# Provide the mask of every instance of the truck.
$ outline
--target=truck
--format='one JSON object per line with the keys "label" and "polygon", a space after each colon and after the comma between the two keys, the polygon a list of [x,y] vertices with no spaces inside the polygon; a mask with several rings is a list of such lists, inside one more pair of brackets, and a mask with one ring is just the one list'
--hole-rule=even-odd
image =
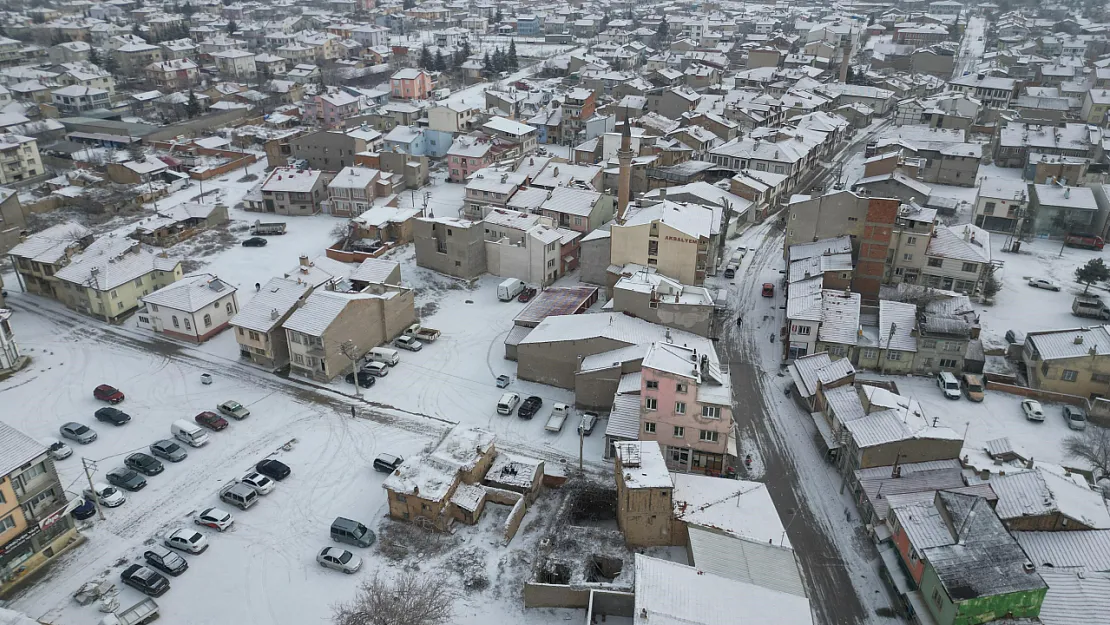
{"label": "truck", "polygon": [[545,425],[545,430],[556,433],[560,432],[566,420],[570,413],[570,406],[560,403],[554,403],[552,413]]}
{"label": "truck", "polygon": [[422,326],[420,323],[410,325],[410,326],[404,330],[403,335],[411,337],[425,343],[433,342],[440,336],[441,332],[435,329]]}
{"label": "truck", "polygon": [[253,235],[260,236],[283,235],[286,231],[286,222],[263,222],[257,220],[251,225],[250,232]]}
{"label": "truck", "polygon": [[151,622],[158,618],[159,614],[159,608],[156,602],[150,598],[146,598],[124,610],[110,613],[103,617],[100,621],[100,625],[143,625]]}
{"label": "truck", "polygon": [[1065,236],[1065,246],[1070,247],[1102,251],[1104,247],[1104,241],[1102,237],[1093,234],[1075,233],[1071,233]]}
{"label": "truck", "polygon": [[499,284],[497,294],[499,300],[505,302],[512,301],[525,287],[524,281],[514,278],[508,278]]}
{"label": "truck", "polygon": [[1103,320],[1110,320],[1110,310],[1097,295],[1079,295],[1074,298],[1072,306],[1072,311],[1075,316],[1093,318]]}

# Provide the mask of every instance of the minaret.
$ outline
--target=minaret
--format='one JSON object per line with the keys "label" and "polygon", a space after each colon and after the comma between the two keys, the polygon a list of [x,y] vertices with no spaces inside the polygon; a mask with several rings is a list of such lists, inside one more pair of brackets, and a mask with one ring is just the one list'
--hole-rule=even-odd
{"label": "minaret", "polygon": [[625,122],[622,132],[620,148],[617,153],[619,164],[617,215],[616,220],[618,224],[623,224],[625,214],[630,198],[631,168],[633,153],[631,147],[630,121],[626,109]]}

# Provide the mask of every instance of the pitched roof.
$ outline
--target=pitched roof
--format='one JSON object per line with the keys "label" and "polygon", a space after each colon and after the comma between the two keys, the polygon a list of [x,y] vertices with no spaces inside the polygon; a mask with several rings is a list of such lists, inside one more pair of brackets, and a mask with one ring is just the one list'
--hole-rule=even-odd
{"label": "pitched roof", "polygon": [[1110,572],[1110,529],[1094,530],[1052,531],[1016,531],[1011,533],[1037,568],[1049,567],[1058,571],[1068,569],[1086,571],[1097,571]]}
{"label": "pitched roof", "polygon": [[90,230],[74,222],[65,222],[31,235],[11,249],[8,254],[42,263],[54,264],[64,257],[67,249],[80,239],[93,234]]}
{"label": "pitched roof", "polygon": [[955,226],[944,226],[934,229],[934,236],[930,239],[926,253],[929,256],[933,256],[977,263],[989,263],[991,259],[990,233],[969,223]]}
{"label": "pitched roof", "polygon": [[47,452],[47,447],[24,433],[4,423],[0,423],[0,476],[6,476],[30,461]]}
{"label": "pitched roof", "polygon": [[223,281],[213,274],[203,273],[184,277],[178,281],[141,298],[145,304],[152,304],[165,307],[174,310],[192,313],[197,312],[222,298],[235,293],[236,288]]}
{"label": "pitched roof", "polygon": [[332,292],[324,291],[318,291],[312,293],[305,301],[303,306],[297,309],[285,322],[282,327],[286,329],[317,337],[321,336],[347,306],[351,299]]}
{"label": "pitched roof", "polygon": [[156,255],[142,248],[136,249],[133,241],[100,239],[92,244],[80,255],[74,258],[69,265],[61,269],[55,274],[58,279],[103,291],[107,291],[156,271],[174,271],[181,261]]}
{"label": "pitched roof", "polygon": [[707,573],[799,596],[805,597],[805,588],[800,576],[796,559],[792,549],[779,545],[774,542],[748,540],[720,531],[710,530],[698,525],[691,525],[688,529],[691,554],[698,569]]}
{"label": "pitched roof", "polygon": [[241,307],[239,312],[229,323],[234,326],[265,333],[270,332],[310,288],[308,284],[298,281],[275,277],[265,284],[246,305]]}

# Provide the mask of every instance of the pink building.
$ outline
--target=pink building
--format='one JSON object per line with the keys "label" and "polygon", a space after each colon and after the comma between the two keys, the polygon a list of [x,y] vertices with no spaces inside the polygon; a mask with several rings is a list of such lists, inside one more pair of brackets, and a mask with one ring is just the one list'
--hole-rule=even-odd
{"label": "pink building", "polygon": [[730,440],[733,421],[731,407],[731,384],[727,369],[720,364],[715,353],[700,353],[695,349],[664,342],[656,342],[649,347],[641,366],[640,440],[658,440],[668,466],[674,470],[720,475],[735,462],[735,442]]}
{"label": "pink building", "polygon": [[446,155],[449,168],[449,181],[456,182],[463,182],[471,174],[490,165],[493,161],[494,152],[492,144],[487,140],[466,136],[460,136],[454,140]]}
{"label": "pink building", "polygon": [[359,98],[344,91],[332,88],[327,93],[314,96],[306,100],[305,107],[306,118],[313,119],[319,125],[330,128],[341,128],[345,119],[349,117],[357,116],[360,111]]}
{"label": "pink building", "polygon": [[419,69],[407,68],[399,71],[392,75],[390,79],[391,97],[402,99],[426,99],[430,96],[433,86],[433,82],[430,75],[423,70]]}

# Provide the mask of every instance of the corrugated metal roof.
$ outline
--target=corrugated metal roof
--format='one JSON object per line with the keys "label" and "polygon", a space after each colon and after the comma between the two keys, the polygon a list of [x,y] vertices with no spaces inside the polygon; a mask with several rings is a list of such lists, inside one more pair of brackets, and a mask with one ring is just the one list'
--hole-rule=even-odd
{"label": "corrugated metal roof", "polygon": [[1093,348],[1097,354],[1110,354],[1110,329],[1106,326],[1094,326],[1085,328],[1071,329],[1027,334],[1026,340],[1035,350],[1042,360],[1064,359],[1089,356]]}
{"label": "corrugated metal roof", "polygon": [[549,210],[554,212],[586,217],[590,215],[601,198],[601,194],[595,191],[565,187],[557,187],[549,191],[550,195],[540,206],[540,210]]}
{"label": "corrugated metal roof", "polygon": [[629,394],[621,395],[617,394],[614,398],[613,406],[607,421],[606,436],[627,440],[638,440],[640,427],[640,396],[636,394]]}
{"label": "corrugated metal roof", "polygon": [[1110,530],[1082,530],[1078,531],[1016,531],[1011,533],[1035,565],[1040,568],[1049,566],[1056,570],[1069,569],[1110,572]]}
{"label": "corrugated metal roof", "polygon": [[819,380],[818,371],[833,362],[827,352],[821,352],[793,360],[790,366],[791,373],[799,392],[807,399],[816,393]]}
{"label": "corrugated metal roof", "polygon": [[[915,327],[916,315],[916,307],[911,304],[887,300],[880,300],[879,319],[879,344],[881,348],[884,344],[889,349],[900,351],[917,352],[917,339],[911,334]],[[892,323],[895,327],[892,335],[891,333]]]}
{"label": "corrugated metal roof", "polygon": [[305,301],[304,305],[295,311],[282,326],[286,329],[291,330],[319,338],[346,307],[350,299],[338,295],[332,292],[313,292]]}
{"label": "corrugated metal roof", "polygon": [[1080,575],[1073,572],[1065,572],[1041,570],[1041,575],[1049,588],[1044,598],[1039,615],[1040,621],[1045,625],[1070,625],[1105,622],[1110,611],[1110,575],[1102,574],[1086,574]]}
{"label": "corrugated metal roof", "polygon": [[926,254],[928,256],[978,263],[991,262],[990,236],[988,232],[976,226],[969,224],[939,227],[934,230],[934,236],[930,238]]}
{"label": "corrugated metal roof", "polygon": [[806,595],[793,550],[788,548],[747,540],[697,526],[689,526],[689,540],[694,563],[699,570],[733,580],[752,584],[802,597]]}
{"label": "corrugated metal roof", "polygon": [[234,294],[237,289],[212,274],[204,273],[185,277],[178,281],[141,298],[144,303],[162,306],[173,310],[194,313],[223,298]]}
{"label": "corrugated metal roof", "polygon": [[954,539],[940,511],[932,500],[926,503],[917,503],[893,508],[893,513],[904,530],[911,545],[918,550],[952,543]]}
{"label": "corrugated metal roof", "polygon": [[826,289],[822,293],[822,316],[818,336],[820,341],[851,345],[855,345],[858,337],[861,297],[859,293],[830,290]]}
{"label": "corrugated metal roof", "polygon": [[1001,519],[1021,518],[1025,516],[1039,516],[1057,511],[1057,504],[1040,471],[1026,471],[994,477],[989,481],[999,497],[996,512]]}
{"label": "corrugated metal roof", "polygon": [[282,278],[272,278],[239,312],[230,322],[231,325],[261,332],[270,332],[278,322],[295,304],[310,287],[306,284]]}
{"label": "corrugated metal roof", "polygon": [[641,390],[642,372],[638,371],[622,375],[618,384],[617,394],[639,394]]}
{"label": "corrugated metal roof", "polygon": [[[844,253],[850,253],[852,249],[851,244],[851,240],[849,236],[845,235],[839,237],[823,239],[809,243],[803,243],[790,246],[789,251],[789,257],[791,261],[827,254]],[[765,172],[760,172],[761,175]]]}
{"label": "corrugated metal roof", "polygon": [[47,447],[24,433],[4,423],[0,423],[0,477],[6,476],[26,463],[47,452]]}
{"label": "corrugated metal roof", "polygon": [[825,396],[828,406],[832,411],[836,420],[843,424],[866,416],[862,403],[854,387],[847,385],[825,391]]}
{"label": "corrugated metal roof", "polygon": [[714,353],[712,342],[705,338],[682,330],[672,329],[619,313],[587,313],[575,315],[550,316],[544,319],[521,344],[527,344],[570,341],[579,341],[601,337],[629,344],[646,344],[663,339],[669,334],[674,344],[698,347],[700,353]]}

